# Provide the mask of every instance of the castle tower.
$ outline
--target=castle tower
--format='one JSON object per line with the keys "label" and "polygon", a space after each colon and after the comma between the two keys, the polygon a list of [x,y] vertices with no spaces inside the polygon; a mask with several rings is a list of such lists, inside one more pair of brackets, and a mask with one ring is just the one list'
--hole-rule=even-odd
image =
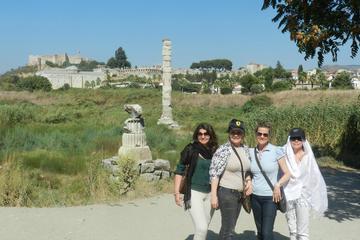
{"label": "castle tower", "polygon": [[163,109],[161,117],[158,121],[158,124],[163,124],[167,125],[172,128],[178,128],[179,126],[173,119],[172,113],[171,100],[171,93],[172,89],[171,84],[171,41],[168,39],[164,39],[163,42],[162,54],[163,58],[162,69],[162,84],[163,82],[162,91],[162,109]]}

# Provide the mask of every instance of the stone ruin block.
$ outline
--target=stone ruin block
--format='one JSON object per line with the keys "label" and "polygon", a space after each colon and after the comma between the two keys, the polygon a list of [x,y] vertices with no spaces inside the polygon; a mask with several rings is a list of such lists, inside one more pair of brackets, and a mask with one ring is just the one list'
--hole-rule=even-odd
{"label": "stone ruin block", "polygon": [[157,159],[154,161],[155,169],[156,170],[164,170],[169,171],[170,169],[170,162],[167,160],[161,159]]}

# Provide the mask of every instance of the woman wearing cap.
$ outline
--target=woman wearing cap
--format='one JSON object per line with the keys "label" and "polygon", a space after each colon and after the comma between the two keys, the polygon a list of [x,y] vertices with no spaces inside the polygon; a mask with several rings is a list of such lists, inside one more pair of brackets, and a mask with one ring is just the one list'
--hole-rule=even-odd
{"label": "woman wearing cap", "polygon": [[[273,229],[277,211],[276,203],[280,201],[281,197],[280,187],[286,183],[290,177],[290,175],[285,162],[284,153],[281,147],[273,145],[269,142],[271,130],[270,124],[266,123],[259,123],[255,130],[257,145],[255,148],[250,149],[251,167],[251,171],[253,175],[252,183],[253,191],[251,203],[256,227],[257,229],[257,238],[260,240],[273,240]],[[259,166],[259,164],[274,188],[273,191],[262,172]],[[279,174],[279,166],[283,174],[280,178]]]}
{"label": "woman wearing cap", "polygon": [[[208,226],[214,211],[211,207],[210,202],[210,197],[209,168],[213,154],[218,147],[217,138],[212,126],[206,123],[201,123],[196,128],[193,134],[193,142],[187,145],[181,153],[181,157],[175,172],[174,186],[175,194],[174,192],[175,201],[178,206],[182,206],[184,202],[185,210],[189,210],[190,215],[194,224],[195,229],[194,240],[205,240],[207,235]],[[188,171],[186,171],[186,188],[183,200],[180,192],[180,183],[185,171],[186,166],[188,166]]]}
{"label": "woman wearing cap", "polygon": [[[219,208],[221,215],[221,231],[220,229],[219,239],[234,239],[235,227],[241,208],[241,199],[243,191],[245,191],[246,195],[250,195],[252,191],[251,186],[251,178],[249,174],[250,166],[248,147],[243,144],[245,133],[244,123],[236,119],[232,119],[229,124],[227,132],[229,133],[228,142],[220,146],[213,156],[210,168],[211,188],[211,206],[216,209]],[[243,183],[242,173],[245,177],[245,183]],[[238,156],[236,155],[235,151],[237,152]]]}
{"label": "woman wearing cap", "polygon": [[315,159],[313,152],[309,143],[306,139],[304,130],[300,128],[294,128],[290,130],[287,142],[285,146],[286,156],[286,163],[291,174],[291,177],[284,189],[287,201],[287,211],[285,215],[287,220],[290,233],[290,240],[309,240],[309,215],[310,209],[314,209],[317,213],[322,214],[326,211],[328,204],[326,187],[325,183]]}

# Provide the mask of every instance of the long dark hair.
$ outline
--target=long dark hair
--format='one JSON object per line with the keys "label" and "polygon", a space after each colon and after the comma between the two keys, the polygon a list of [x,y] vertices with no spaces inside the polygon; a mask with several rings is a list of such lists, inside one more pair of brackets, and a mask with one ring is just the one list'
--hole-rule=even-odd
{"label": "long dark hair", "polygon": [[218,147],[218,142],[216,134],[213,128],[210,124],[206,123],[200,123],[196,128],[194,131],[193,136],[193,140],[194,142],[198,142],[198,134],[200,130],[201,129],[202,129],[206,130],[210,137],[207,146],[212,152],[215,152]]}

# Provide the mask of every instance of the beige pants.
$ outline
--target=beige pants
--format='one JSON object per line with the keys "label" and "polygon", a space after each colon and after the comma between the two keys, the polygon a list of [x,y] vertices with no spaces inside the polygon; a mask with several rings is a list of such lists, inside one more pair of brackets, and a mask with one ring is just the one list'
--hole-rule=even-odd
{"label": "beige pants", "polygon": [[191,191],[191,207],[189,210],[190,215],[192,219],[195,229],[194,238],[192,239],[197,240],[206,240],[207,233],[209,224],[211,220],[212,216],[215,210],[211,208],[210,197],[210,193],[203,193],[198,191],[192,190]]}
{"label": "beige pants", "polygon": [[295,200],[287,202],[287,211],[285,215],[287,220],[290,234],[290,240],[309,240],[309,207],[305,200],[300,198]]}

